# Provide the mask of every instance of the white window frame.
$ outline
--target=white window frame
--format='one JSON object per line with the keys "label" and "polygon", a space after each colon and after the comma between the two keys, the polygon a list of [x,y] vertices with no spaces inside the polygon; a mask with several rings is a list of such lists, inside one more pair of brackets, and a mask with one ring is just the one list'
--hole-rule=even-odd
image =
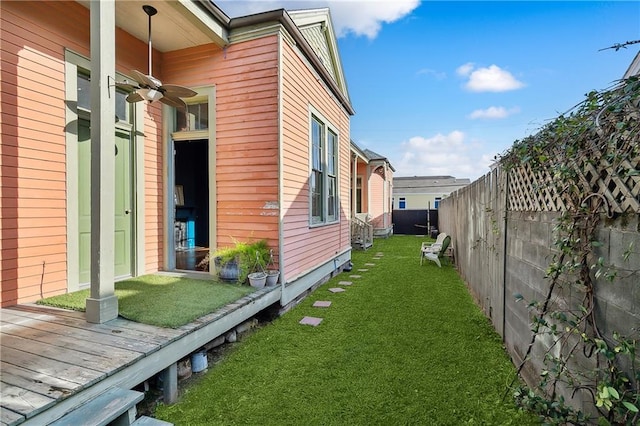
{"label": "white window frame", "polygon": [[434,209],[437,210],[442,199],[442,197],[435,197],[434,202]]}
{"label": "white window frame", "polygon": [[406,209],[406,197],[399,197],[398,204],[398,209]]}
{"label": "white window frame", "polygon": [[[310,227],[314,227],[338,223],[340,218],[340,184],[339,180],[340,160],[339,150],[340,146],[340,136],[338,130],[320,113],[311,106],[309,112],[309,221]],[[314,176],[319,176],[319,198],[321,202],[320,210],[314,208]],[[320,144],[315,145],[314,122],[318,123],[320,127]],[[328,161],[331,151],[333,155],[333,162]],[[333,140],[333,150],[329,150],[329,145]],[[315,162],[318,148],[320,158]],[[334,188],[335,194],[330,194],[330,187]],[[333,170],[329,169],[333,163]],[[332,202],[333,209],[329,208]]]}

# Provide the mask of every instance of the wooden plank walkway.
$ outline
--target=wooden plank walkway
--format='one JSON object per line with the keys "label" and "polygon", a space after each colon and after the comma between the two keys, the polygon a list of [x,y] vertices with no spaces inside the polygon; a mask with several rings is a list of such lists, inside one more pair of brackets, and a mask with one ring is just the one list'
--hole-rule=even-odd
{"label": "wooden plank walkway", "polygon": [[280,286],[257,291],[187,325],[177,329],[169,329],[137,323],[120,318],[101,324],[87,323],[84,313],[30,304],[0,309],[0,420],[1,425],[34,424],[47,424],[69,411],[114,386],[130,389],[158,373],[202,346],[280,300]]}

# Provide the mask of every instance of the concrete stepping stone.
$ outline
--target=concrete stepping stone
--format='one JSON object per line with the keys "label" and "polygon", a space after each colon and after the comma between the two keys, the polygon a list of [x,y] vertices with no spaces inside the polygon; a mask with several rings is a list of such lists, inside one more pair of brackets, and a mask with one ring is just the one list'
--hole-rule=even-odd
{"label": "concrete stepping stone", "polygon": [[365,263],[365,266],[375,266],[375,263]]}
{"label": "concrete stepping stone", "polygon": [[300,324],[305,325],[317,326],[324,320],[321,318],[305,316],[302,320],[299,321]]}
{"label": "concrete stepping stone", "polygon": [[317,301],[311,306],[316,307],[325,308],[330,306],[332,302],[330,301]]}
{"label": "concrete stepping stone", "polygon": [[348,277],[353,278],[357,278],[355,279],[360,278],[361,278],[361,275],[351,275]]}
{"label": "concrete stepping stone", "polygon": [[343,292],[346,290],[343,288],[330,288],[329,291],[333,293],[336,293]]}
{"label": "concrete stepping stone", "polygon": [[337,284],[342,285],[348,286],[352,285],[352,282],[351,281],[341,281]]}
{"label": "concrete stepping stone", "polygon": [[380,257],[384,255],[383,254],[382,252],[379,252],[375,254],[376,257]]}
{"label": "concrete stepping stone", "polygon": [[366,272],[370,270],[368,269],[359,269],[356,271],[361,272]]}

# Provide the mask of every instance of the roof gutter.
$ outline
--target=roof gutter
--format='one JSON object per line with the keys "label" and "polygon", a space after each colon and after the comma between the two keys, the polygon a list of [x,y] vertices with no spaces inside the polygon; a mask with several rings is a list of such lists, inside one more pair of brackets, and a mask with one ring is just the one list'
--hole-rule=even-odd
{"label": "roof gutter", "polygon": [[[328,72],[289,15],[284,8],[277,10],[230,19],[228,26],[230,30],[240,28],[247,26],[257,25],[277,21],[287,30],[306,57],[311,63],[316,71],[320,74],[323,80],[345,109],[350,115],[354,115],[355,112],[349,100],[341,90]],[[214,6],[221,13],[226,17],[221,10]]]}
{"label": "roof gutter", "polygon": [[210,0],[198,0],[199,2],[207,11],[211,13],[213,17],[223,23],[228,29],[229,27],[230,18],[216,5]]}

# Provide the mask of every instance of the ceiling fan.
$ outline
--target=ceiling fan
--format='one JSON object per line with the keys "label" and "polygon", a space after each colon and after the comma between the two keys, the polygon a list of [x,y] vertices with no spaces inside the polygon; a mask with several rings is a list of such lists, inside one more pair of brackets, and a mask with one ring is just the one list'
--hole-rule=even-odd
{"label": "ceiling fan", "polygon": [[163,85],[160,80],[152,76],[152,52],[151,29],[151,17],[157,14],[157,10],[151,5],[143,5],[142,8],[149,18],[148,31],[148,75],[136,70],[132,70],[133,77],[136,81],[138,85],[125,82],[116,82],[117,86],[132,92],[126,97],[126,101],[133,103],[145,100],[150,102],[159,101],[167,105],[184,110],[186,110],[187,105],[181,98],[194,97],[198,93],[191,89],[183,86],[168,84]]}

